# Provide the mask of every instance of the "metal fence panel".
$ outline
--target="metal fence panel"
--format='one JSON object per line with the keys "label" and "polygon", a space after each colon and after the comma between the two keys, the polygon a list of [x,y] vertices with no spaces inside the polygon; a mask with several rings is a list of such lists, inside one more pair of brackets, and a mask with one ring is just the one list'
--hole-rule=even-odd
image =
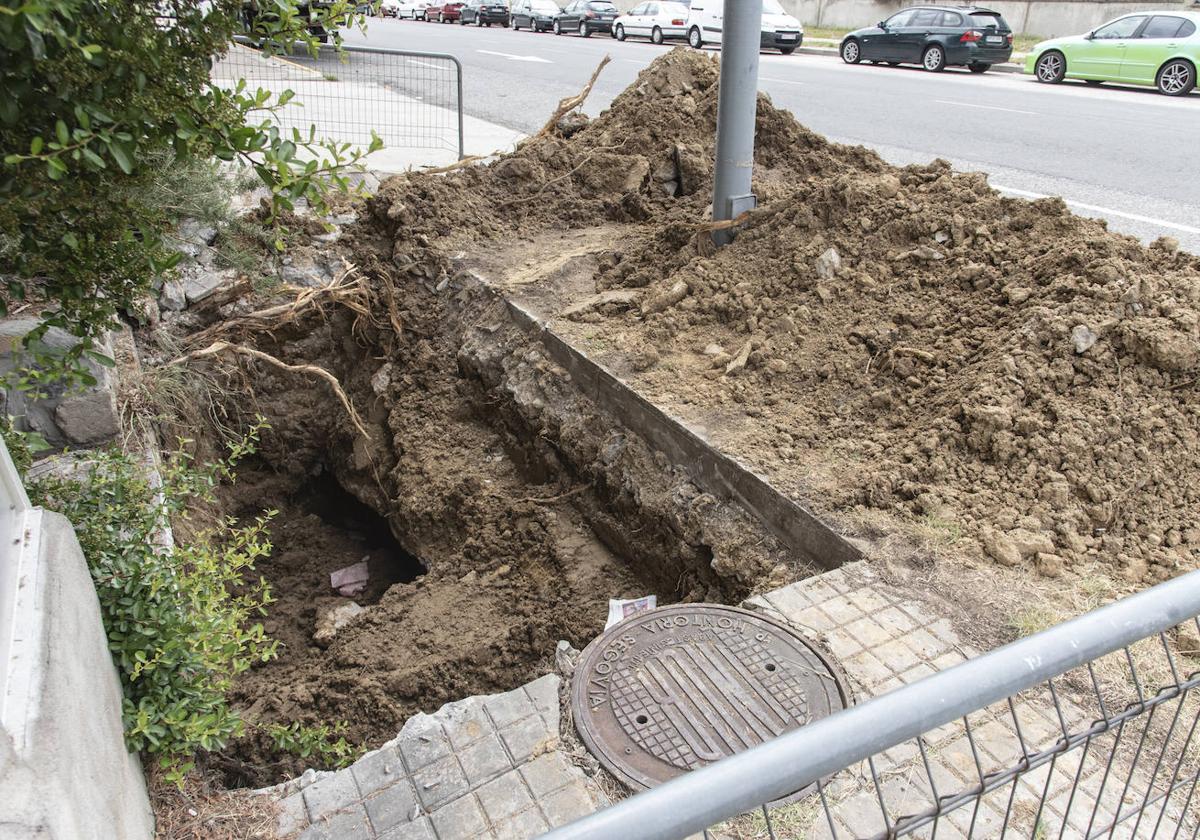
{"label": "metal fence panel", "polygon": [[[547,835],[555,840],[587,838],[678,838],[708,828],[705,836],[727,838],[1027,837],[1032,839],[1114,837],[1197,837],[1200,832],[1200,698],[1200,572],[1193,572],[913,683],[643,793]],[[818,794],[778,808],[764,805],[816,781]]]}
{"label": "metal fence panel", "polygon": [[249,38],[239,38],[227,54],[213,63],[212,78],[220,87],[231,88],[242,78],[250,90],[265,89],[277,96],[287,90],[294,91],[294,100],[276,111],[274,119],[282,128],[297,128],[307,137],[310,127],[316,125],[316,136],[359,146],[370,144],[372,130],[383,139],[385,149],[442,149],[463,158],[462,66],[452,55],[344,45],[341,50],[322,44],[315,57],[299,45],[287,54],[269,56],[253,46]]}

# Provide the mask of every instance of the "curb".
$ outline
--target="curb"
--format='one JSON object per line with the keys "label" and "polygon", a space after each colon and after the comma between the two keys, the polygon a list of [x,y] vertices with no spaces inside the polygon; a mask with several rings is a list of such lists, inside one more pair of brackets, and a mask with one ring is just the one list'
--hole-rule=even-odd
{"label": "curb", "polygon": [[[839,57],[839,53],[837,49],[832,47],[824,47],[806,46],[802,45],[796,49],[797,53],[830,57]],[[1023,67],[1017,63],[1007,62],[1007,63],[992,65],[989,72],[1017,74],[1023,73]]]}

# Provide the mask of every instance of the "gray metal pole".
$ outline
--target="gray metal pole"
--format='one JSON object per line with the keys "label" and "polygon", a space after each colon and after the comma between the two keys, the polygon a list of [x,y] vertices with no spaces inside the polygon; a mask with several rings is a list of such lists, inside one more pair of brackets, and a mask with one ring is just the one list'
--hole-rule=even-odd
{"label": "gray metal pole", "polygon": [[[757,99],[759,58],[762,24],[762,0],[724,0],[713,202],[713,220],[720,221],[732,219],[755,206],[756,200],[751,188]],[[733,230],[715,230],[712,237],[717,245],[726,245],[733,239]]]}
{"label": "gray metal pole", "polygon": [[1173,627],[1200,614],[1200,571],[1194,571],[853,707],[685,775],[544,835],[543,840],[676,840],[788,794],[887,749],[1133,643]]}

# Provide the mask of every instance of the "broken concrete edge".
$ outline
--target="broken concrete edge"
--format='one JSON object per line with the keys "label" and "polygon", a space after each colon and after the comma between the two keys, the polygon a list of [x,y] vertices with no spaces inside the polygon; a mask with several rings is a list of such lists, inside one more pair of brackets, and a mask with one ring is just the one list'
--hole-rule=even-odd
{"label": "broken concrete edge", "polygon": [[629,385],[557,334],[548,324],[504,294],[474,270],[460,275],[473,281],[488,294],[504,303],[515,324],[543,346],[549,358],[565,370],[582,394],[611,413],[620,422],[685,469],[702,489],[722,499],[733,500],[762,522],[782,543],[818,568],[831,569],[861,559],[863,552],[832,528],[737,459],[713,447],[696,432],[632,389]]}
{"label": "broken concrete edge", "polygon": [[122,688],[110,655],[94,585],[71,523],[59,514],[35,508],[28,510],[24,530],[26,537],[17,610],[22,630],[2,664],[8,671],[0,730],[0,802],[4,802],[2,823],[18,835],[103,840],[114,837],[147,840],[154,835],[154,820],[139,757],[125,746],[122,716]]}
{"label": "broken concrete edge", "polygon": [[357,840],[379,836],[432,837],[431,828],[441,837],[533,837],[609,804],[608,796],[571,761],[560,735],[562,679],[553,672],[506,692],[468,697],[448,703],[431,714],[419,713],[409,718],[395,738],[362,756],[350,767],[337,771],[308,770],[294,779],[253,792],[275,806],[278,835],[306,840],[329,837]]}

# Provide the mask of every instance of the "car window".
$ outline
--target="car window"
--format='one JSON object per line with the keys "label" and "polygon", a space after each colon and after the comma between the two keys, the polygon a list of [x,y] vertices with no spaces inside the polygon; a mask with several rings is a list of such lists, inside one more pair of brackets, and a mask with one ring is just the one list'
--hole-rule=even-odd
{"label": "car window", "polygon": [[936,27],[941,25],[942,16],[942,12],[938,10],[922,9],[916,12],[912,20],[908,25],[914,27]]}
{"label": "car window", "polygon": [[946,11],[942,12],[942,16],[940,26],[945,27],[954,27],[952,28],[962,27],[964,23],[962,16],[955,12]]}
{"label": "car window", "polygon": [[909,25],[909,22],[913,16],[914,12],[910,10],[900,12],[886,20],[887,26],[891,28],[903,27]]}
{"label": "car window", "polygon": [[586,3],[587,8],[594,11],[615,11],[616,9],[614,4],[605,0],[592,0]]}
{"label": "car window", "polygon": [[1184,38],[1192,36],[1196,31],[1196,26],[1191,20],[1185,20],[1178,33],[1177,32],[1177,37]]}
{"label": "car window", "polygon": [[1146,18],[1146,16],[1130,16],[1105,25],[1095,31],[1094,38],[1100,40],[1108,40],[1130,38]]}
{"label": "car window", "polygon": [[625,14],[633,16],[642,15],[646,13],[647,4],[641,4],[634,7],[629,11]]}
{"label": "car window", "polygon": [[779,0],[763,0],[763,14],[787,14],[778,1]]}
{"label": "car window", "polygon": [[1149,21],[1138,38],[1175,38],[1185,20],[1174,16],[1154,15]]}
{"label": "car window", "polygon": [[975,12],[970,15],[973,25],[982,28],[994,27],[1001,30],[1008,30],[1010,27],[1001,15],[995,13]]}
{"label": "car window", "polygon": [[556,14],[560,12],[560,8],[555,3],[549,2],[533,2],[529,4],[530,10],[545,14]]}

